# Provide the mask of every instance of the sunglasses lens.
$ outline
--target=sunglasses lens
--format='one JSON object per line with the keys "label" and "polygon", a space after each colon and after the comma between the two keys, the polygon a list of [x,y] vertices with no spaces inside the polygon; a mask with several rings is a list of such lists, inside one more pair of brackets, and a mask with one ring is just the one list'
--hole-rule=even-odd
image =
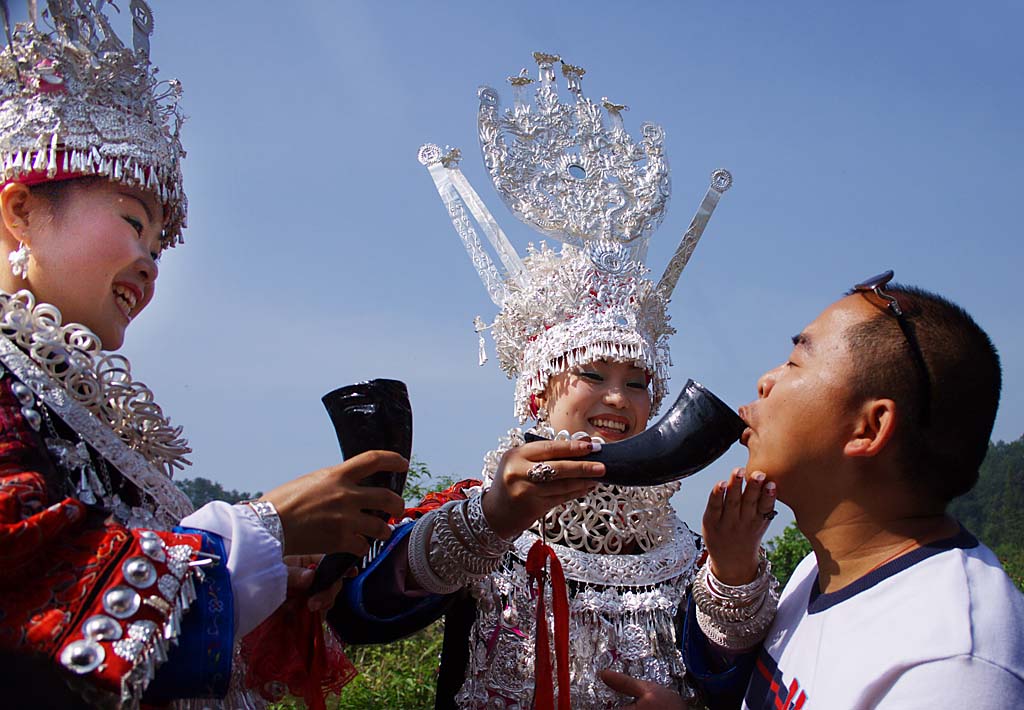
{"label": "sunglasses lens", "polygon": [[874,291],[884,286],[890,282],[894,275],[894,270],[888,270],[880,274],[855,285],[853,290],[860,291]]}

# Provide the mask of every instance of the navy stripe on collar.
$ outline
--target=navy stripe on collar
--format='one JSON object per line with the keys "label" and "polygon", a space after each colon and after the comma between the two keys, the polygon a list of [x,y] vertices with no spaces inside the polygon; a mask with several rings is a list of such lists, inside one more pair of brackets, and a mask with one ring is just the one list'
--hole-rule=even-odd
{"label": "navy stripe on collar", "polygon": [[971,549],[979,545],[979,541],[971,533],[961,526],[960,531],[951,537],[929,543],[911,551],[885,564],[837,591],[825,594],[821,593],[819,586],[819,580],[815,578],[812,585],[808,603],[808,615],[824,611],[873,587],[888,578],[922,561],[940,553],[953,549]]}

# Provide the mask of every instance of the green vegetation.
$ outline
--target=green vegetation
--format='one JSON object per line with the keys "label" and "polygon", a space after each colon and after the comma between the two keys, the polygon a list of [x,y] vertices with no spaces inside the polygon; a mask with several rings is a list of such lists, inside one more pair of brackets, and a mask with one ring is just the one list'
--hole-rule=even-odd
{"label": "green vegetation", "polygon": [[353,663],[362,672],[341,693],[337,709],[374,708],[399,708],[414,710],[434,708],[435,683],[443,635],[443,620],[408,638],[387,646],[368,646],[352,648],[348,654]]}
{"label": "green vegetation", "polygon": [[414,457],[410,462],[410,467],[407,477],[403,495],[407,503],[411,505],[416,505],[430,492],[443,490],[454,484],[456,480],[450,476],[443,476],[437,479],[433,478],[426,464]]}
{"label": "green vegetation", "polygon": [[780,535],[765,543],[767,554],[772,566],[772,570],[779,582],[780,591],[786,584],[798,564],[811,550],[810,543],[798,529],[795,522],[791,522]]}
{"label": "green vegetation", "polygon": [[258,498],[263,494],[258,491],[250,493],[242,491],[224,489],[222,485],[207,478],[198,477],[193,479],[179,479],[174,481],[176,486],[188,496],[196,509],[212,501],[223,501],[233,503]]}
{"label": "green vegetation", "polygon": [[953,501],[949,510],[971,532],[994,551],[1017,586],[1024,591],[1024,435],[1010,444],[1002,441],[990,445],[986,458],[980,469],[980,480],[971,492]]}
{"label": "green vegetation", "polygon": [[[249,492],[225,489],[221,484],[203,477],[175,479],[175,485],[187,495],[196,509],[212,501],[223,501],[232,503],[259,498],[263,493],[259,491]],[[405,500],[416,504],[429,492],[442,489],[455,482],[451,477],[443,477],[436,480],[432,479],[426,464],[414,458],[411,462],[404,493]]]}
{"label": "green vegetation", "polygon": [[[443,634],[443,621],[438,622],[403,640],[384,646],[348,647],[346,654],[360,672],[337,696],[328,699],[327,706],[330,710],[429,710],[434,707],[435,681]],[[301,701],[290,699],[270,706],[275,710],[297,710],[304,707]]]}

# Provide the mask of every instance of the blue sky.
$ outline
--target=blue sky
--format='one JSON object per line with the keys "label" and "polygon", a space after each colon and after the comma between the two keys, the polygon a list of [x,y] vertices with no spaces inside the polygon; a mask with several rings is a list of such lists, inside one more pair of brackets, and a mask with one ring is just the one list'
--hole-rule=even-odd
{"label": "blue sky", "polygon": [[[891,267],[901,280],[939,291],[964,305],[990,333],[1002,353],[1006,383],[994,438],[1011,440],[1024,433],[1024,343],[1019,285],[1022,256],[1019,185],[1023,185],[1021,4],[1014,2],[467,3],[155,1],[152,54],[164,77],[179,77],[185,88],[186,183],[191,207],[187,244],[164,257],[157,299],[130,330],[125,351],[175,422],[184,425],[196,451],[189,476],[204,475],[234,488],[263,489],[338,460],[336,442],[318,398],[332,388],[369,377],[396,377],[409,383],[416,419],[414,453],[437,474],[477,475],[483,452],[512,424],[511,385],[493,363],[478,368],[472,318],[495,313],[415,153],[422,142],[461,146],[464,171],[521,251],[534,236],[503,207],[486,177],[475,144],[476,87],[488,83],[510,98],[505,78],[532,64],[532,50],[555,52],[586,69],[584,92],[628,104],[627,130],[651,120],[665,127],[674,188],[668,216],[653,239],[647,264],[660,274],[716,168],[727,167],[735,176],[673,297],[673,391],[692,376],[736,406],[752,398],[757,375],[787,356],[788,339],[854,282]],[[737,446],[718,465],[686,482],[676,500],[683,518],[696,526],[711,483],[745,458]]]}

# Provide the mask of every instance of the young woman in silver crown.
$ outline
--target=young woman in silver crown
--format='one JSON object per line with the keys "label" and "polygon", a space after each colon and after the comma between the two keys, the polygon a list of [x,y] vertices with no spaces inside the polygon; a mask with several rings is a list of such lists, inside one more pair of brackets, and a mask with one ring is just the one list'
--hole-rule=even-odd
{"label": "young woman in silver crown", "polygon": [[[538,698],[541,684],[555,681],[537,678],[535,584],[528,570],[532,547],[543,538],[562,562],[568,594],[568,689],[560,688],[574,708],[621,707],[640,699],[638,707],[664,708],[667,701],[684,708],[693,699],[682,660],[678,630],[699,559],[699,541],[675,515],[669,500],[679,483],[639,488],[600,484],[603,464],[574,459],[643,432],[664,389],[656,359],[668,354],[647,346],[660,340],[665,313],[646,322],[633,317],[657,298],[637,263],[623,274],[602,269],[601,246],[581,249],[566,245],[559,254],[544,247],[523,261],[531,285],[511,290],[493,327],[499,352],[514,353],[508,372],[519,376],[515,407],[539,419],[530,432],[548,440],[527,443],[521,430],[512,430],[486,458],[481,480],[465,480],[405,511],[392,537],[357,578],[342,591],[342,602],[327,617],[340,636],[354,643],[379,643],[402,637],[445,615],[445,633],[436,697],[436,708],[545,708]],[[774,506],[774,488],[755,475],[743,486],[744,472],[714,486],[704,520],[704,534],[719,580],[738,585],[757,579],[765,592],[767,569],[758,559],[758,547]],[[582,277],[592,296],[561,307],[562,318],[536,330],[524,326],[523,309],[536,308],[554,283]],[[553,626],[553,598],[546,593],[546,617]]]}
{"label": "young woman in silver crown", "polygon": [[[571,318],[545,330],[556,337],[575,329],[575,342],[568,351],[548,350],[546,382],[522,403],[540,418],[530,431],[549,439],[528,444],[516,428],[486,458],[480,481],[464,481],[407,510],[391,539],[356,580],[342,591],[344,603],[328,615],[339,634],[354,642],[382,642],[403,636],[445,614],[444,642],[437,684],[436,708],[535,708],[536,605],[527,568],[528,551],[543,537],[561,560],[567,584],[569,611],[569,693],[572,708],[614,708],[650,694],[658,702],[691,700],[675,627],[685,612],[686,596],[699,560],[694,536],[676,516],[669,500],[680,484],[640,488],[600,485],[603,464],[573,459],[643,432],[652,414],[652,377],[657,370],[642,357],[628,357],[630,346],[651,336],[629,326],[606,327],[602,306],[616,311],[617,305],[592,303],[574,309]],[[773,490],[754,477],[743,490],[741,470],[714,489],[705,520],[705,538],[716,550],[717,575],[726,580],[758,568],[758,547],[773,506]],[[545,249],[524,260],[528,270],[546,283],[587,269],[594,284],[625,281],[603,271],[586,251],[565,246],[560,255]],[[538,295],[534,289],[508,299],[496,325],[496,341],[517,330],[511,322],[518,307]]]}
{"label": "young woman in silver crown", "polygon": [[[644,123],[642,139],[635,142],[625,130],[619,104],[590,101],[580,90],[584,70],[539,51],[537,82],[523,73],[510,79],[515,101],[502,111],[496,90],[479,89],[478,131],[485,164],[499,195],[514,214],[540,233],[565,243],[559,253],[542,243],[521,259],[459,169],[460,151],[425,144],[419,154],[499,314],[490,327],[477,319],[477,330],[491,329],[502,371],[515,380],[514,409],[520,421],[538,420],[530,432],[512,430],[486,458],[481,480],[465,480],[405,511],[389,541],[345,590],[328,619],[342,636],[356,643],[382,642],[404,636],[445,614],[444,643],[437,686],[436,708],[522,709],[568,708],[665,707],[666,700],[680,706],[692,699],[677,630],[699,562],[698,543],[670,506],[679,483],[637,487],[602,484],[602,464],[577,460],[607,442],[617,442],[642,433],[666,395],[669,363],[667,304],[678,277],[721,193],[732,183],[727,171],[716,171],[701,211],[657,286],[642,262],[649,236],[663,216],[669,185],[661,128]],[[744,471],[713,489],[704,520],[705,541],[714,561],[701,567],[700,579],[712,577],[731,604],[729,623],[737,622],[756,643],[773,613],[768,566],[759,560],[759,542],[774,508],[774,489],[755,474],[744,487]],[[571,99],[560,103],[554,66],[560,63]],[[471,213],[499,259],[492,261],[469,217]],[[556,556],[564,573],[564,585],[550,556]],[[535,92],[535,107],[527,102],[527,86]],[[526,442],[531,433],[545,440]]]}
{"label": "young woman in silver crown", "polygon": [[[175,85],[157,85],[145,53],[123,47],[97,13],[50,3],[51,32],[30,23],[14,27],[13,40],[0,56],[0,251],[10,259],[0,273],[0,650],[3,672],[18,681],[4,684],[3,706],[127,706],[192,697],[222,698],[231,690],[230,708],[248,707],[256,700],[242,692],[235,647],[293,593],[300,595],[313,579],[308,555],[336,551],[364,554],[368,538],[387,539],[388,526],[362,510],[402,511],[402,499],[388,491],[359,487],[359,480],[378,470],[404,470],[408,463],[396,454],[374,451],[296,479],[247,504],[212,503],[196,512],[170,480],[170,472],[186,463],[187,444],[142,384],[133,379],[128,360],[112,354],[154,296],[161,254],[179,242],[187,208],[181,180]],[[310,614],[318,631],[318,610],[332,600],[337,587],[298,604],[291,614]],[[337,648],[324,652],[337,666],[326,675],[347,671]],[[135,22],[135,48],[149,41],[145,23]],[[145,2],[132,2],[134,17],[151,16]]]}

